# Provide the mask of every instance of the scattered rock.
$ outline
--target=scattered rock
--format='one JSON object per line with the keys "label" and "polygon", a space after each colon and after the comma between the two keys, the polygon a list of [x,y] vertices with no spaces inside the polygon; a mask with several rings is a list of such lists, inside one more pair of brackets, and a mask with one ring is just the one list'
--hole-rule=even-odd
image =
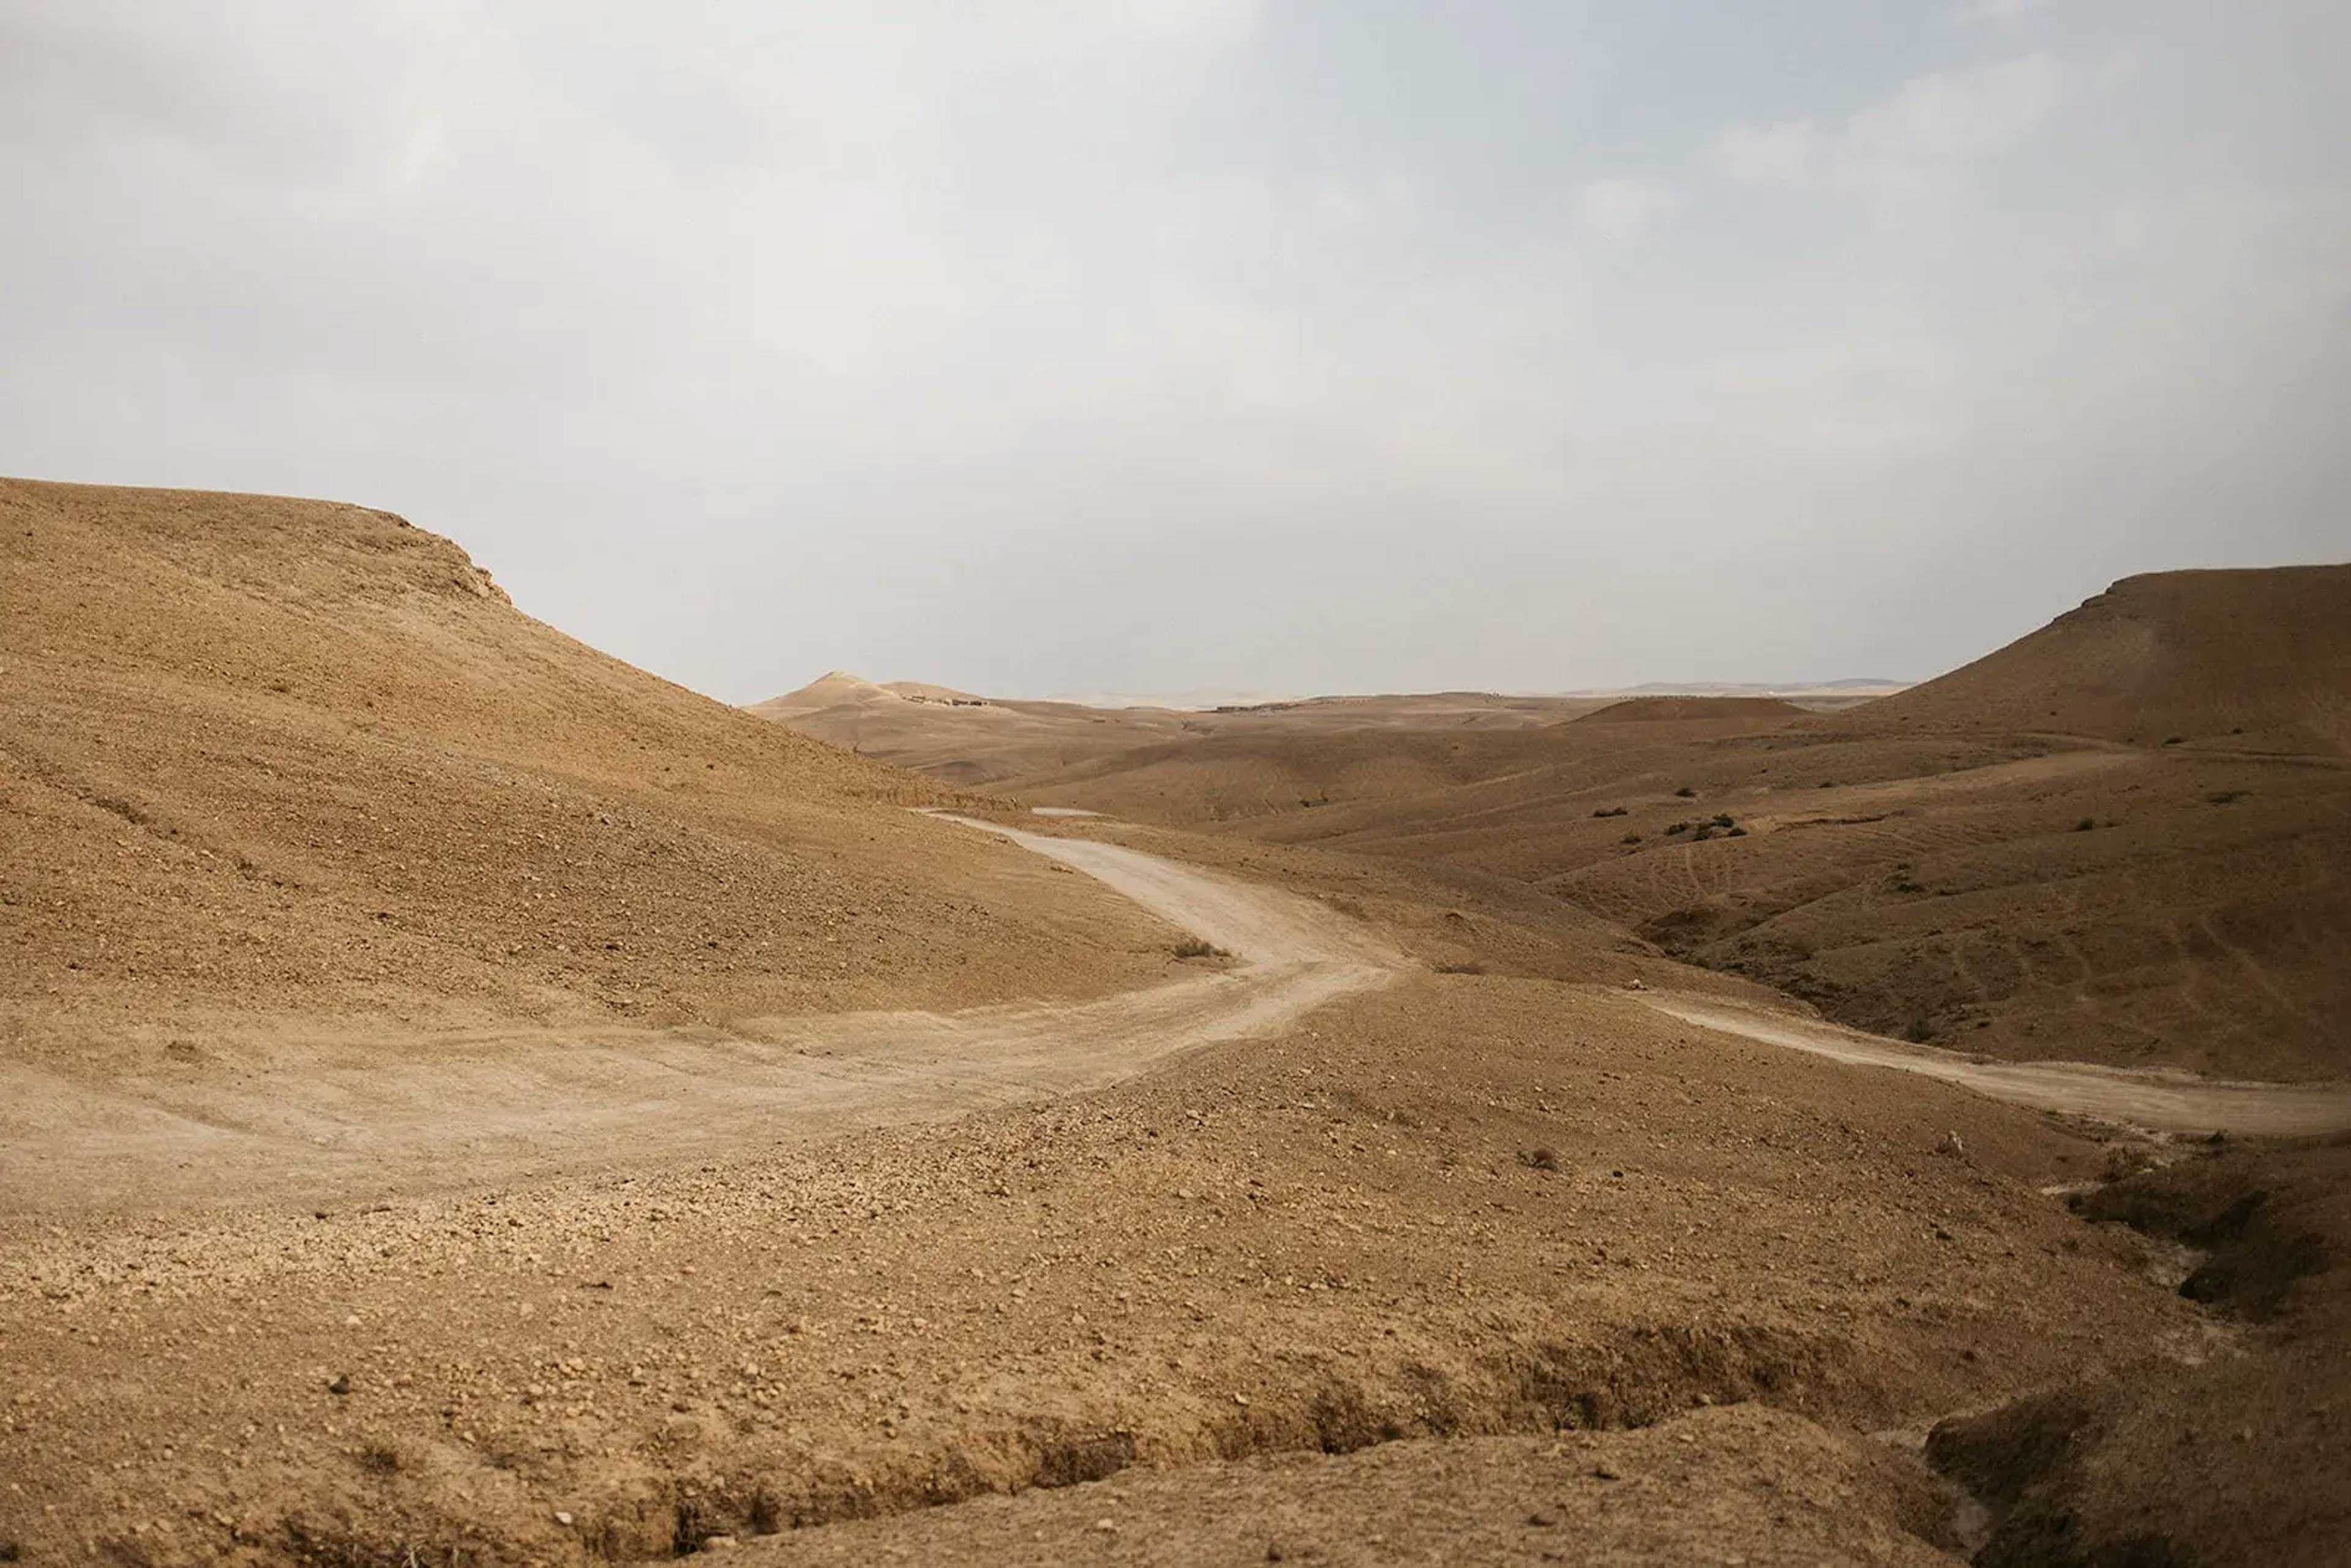
{"label": "scattered rock", "polygon": [[328,1385],[328,1392],[339,1396],[347,1396],[350,1393],[350,1384],[348,1375],[338,1375]]}

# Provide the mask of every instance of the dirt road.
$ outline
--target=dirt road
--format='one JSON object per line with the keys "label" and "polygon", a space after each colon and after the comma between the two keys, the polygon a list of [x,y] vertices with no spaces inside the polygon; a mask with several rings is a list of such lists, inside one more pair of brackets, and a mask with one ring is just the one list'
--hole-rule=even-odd
{"label": "dirt road", "polygon": [[30,1067],[0,1068],[0,1210],[47,1213],[286,1202],[299,1207],[503,1182],[617,1163],[653,1165],[866,1127],[941,1119],[973,1110],[1099,1088],[1198,1045],[1273,1031],[1328,1000],[1382,983],[1401,961],[1361,926],[1300,897],[1106,843],[1050,838],[968,821],[1091,876],[1235,956],[1238,964],[1088,1003],[996,1008],[955,1013],[878,1012],[789,1020],[756,1039],[713,1030],[481,1038],[397,1046],[298,1040],[235,1059],[163,1063],[141,1078],[99,1086]]}
{"label": "dirt road", "polygon": [[[883,1012],[787,1019],[754,1036],[714,1030],[483,1037],[395,1045],[299,1039],[194,1063],[167,1061],[141,1077],[99,1085],[29,1066],[0,1067],[0,1210],[45,1213],[284,1204],[304,1208],[613,1166],[620,1147],[631,1165],[653,1166],[1101,1088],[1198,1045],[1277,1031],[1314,1007],[1383,983],[1405,960],[1364,928],[1305,898],[1108,842],[1048,836],[958,817],[1092,878],[1235,956],[1235,965],[1088,1003],[1004,1007],[954,1013]],[[2351,1089],[2218,1082],[2071,1064],[1985,1062],[1717,999],[1643,997],[1650,1006],[1686,1022],[1849,1062],[1919,1072],[2005,1101],[2170,1130],[2307,1134],[2351,1127]]]}
{"label": "dirt road", "polygon": [[2134,1071],[2080,1063],[1980,1061],[1956,1052],[1909,1045],[1815,1019],[1742,1007],[1721,1000],[1643,996],[1647,1006],[1685,1022],[1850,1063],[1886,1067],[1921,1074],[2015,1103],[2122,1123],[2155,1131],[2311,1136],[2351,1128],[2351,1086],[2211,1082],[2174,1071]]}

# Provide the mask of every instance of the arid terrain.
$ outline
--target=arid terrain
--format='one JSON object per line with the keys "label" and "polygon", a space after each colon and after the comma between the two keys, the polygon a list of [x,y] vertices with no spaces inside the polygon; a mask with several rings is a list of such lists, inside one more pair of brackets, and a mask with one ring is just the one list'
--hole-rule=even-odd
{"label": "arid terrain", "polygon": [[[1503,880],[1607,922],[1674,957],[1757,979],[1860,1029],[2024,1061],[2054,1057],[2274,1080],[2346,1075],[2351,968],[2342,961],[2351,896],[2351,567],[2132,578],[2032,636],[1938,680],[1831,715],[1762,697],[1637,698],[1510,727],[1430,722],[1210,730],[1065,763],[1047,746],[994,758],[992,788],[1035,805],[1084,809],[1226,839],[1307,847],[1430,874]],[[936,771],[971,709],[926,710],[921,740],[871,754]]]}
{"label": "arid terrain", "polygon": [[631,1562],[715,1551],[779,1562],[2330,1563],[2351,1552],[2351,1105],[2345,1090],[2346,570],[2136,579],[2034,638],[1908,693],[1824,712],[1772,696],[1332,699],[1222,715],[997,702],[838,677],[746,715],[607,659],[517,612],[455,545],[381,513],[326,503],[3,482],[0,506],[0,1561],[375,1564]]}

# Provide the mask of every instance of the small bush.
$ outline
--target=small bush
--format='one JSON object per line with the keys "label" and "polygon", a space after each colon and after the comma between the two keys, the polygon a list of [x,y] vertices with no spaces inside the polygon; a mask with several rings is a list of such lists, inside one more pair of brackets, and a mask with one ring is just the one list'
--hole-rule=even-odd
{"label": "small bush", "polygon": [[1823,789],[1836,788],[1836,781],[1823,779],[1816,787]]}
{"label": "small bush", "polygon": [[2217,805],[2227,805],[2247,797],[2251,791],[2240,789],[2214,792],[2207,797],[2209,802]]}
{"label": "small bush", "polygon": [[1729,829],[1726,836],[1735,838],[1748,835],[1748,830],[1741,826],[1734,825]]}
{"label": "small bush", "polygon": [[1692,835],[1693,841],[1708,841],[1715,836],[1716,830],[1710,823],[1699,825]]}
{"label": "small bush", "polygon": [[1733,827],[1736,823],[1734,819],[1729,813],[1718,813],[1712,820],[1713,825],[1720,828],[1727,829]]}
{"label": "small bush", "polygon": [[1486,972],[1483,963],[1474,960],[1462,960],[1441,963],[1435,966],[1435,972],[1447,975],[1465,975],[1471,976],[1481,975]]}
{"label": "small bush", "polygon": [[2091,818],[2085,817],[2079,820],[2075,825],[2074,831],[2079,832],[2092,831],[2096,826],[2095,820]]}
{"label": "small bush", "polygon": [[1179,959],[1230,956],[1228,951],[1197,937],[1188,937],[1174,945],[1173,953]]}
{"label": "small bush", "polygon": [[1619,843],[1629,845],[1639,844],[1642,841],[1642,836],[1636,832],[1625,834]]}
{"label": "small bush", "polygon": [[1677,798],[1691,799],[1696,798],[1698,792],[1694,788],[1686,785],[1677,789],[1675,793]]}
{"label": "small bush", "polygon": [[2167,737],[2163,744],[2167,747],[2178,746],[2184,743],[2186,737],[2176,735]]}
{"label": "small bush", "polygon": [[1531,1150],[1523,1151],[1518,1155],[1521,1164],[1531,1169],[1546,1172],[1555,1172],[1561,1167],[1556,1152],[1547,1146],[1539,1146]]}
{"label": "small bush", "polygon": [[1619,817],[1628,814],[1628,809],[1621,805],[1595,810],[1592,814],[1594,819]]}
{"label": "small bush", "polygon": [[1668,836],[1681,834],[1689,831],[1691,825],[1687,821],[1675,822],[1665,831]]}

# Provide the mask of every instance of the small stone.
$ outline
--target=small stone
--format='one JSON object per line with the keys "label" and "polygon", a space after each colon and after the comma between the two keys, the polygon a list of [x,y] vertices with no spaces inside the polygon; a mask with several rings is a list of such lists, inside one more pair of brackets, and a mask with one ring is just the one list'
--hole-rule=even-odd
{"label": "small stone", "polygon": [[348,1396],[350,1391],[350,1383],[347,1375],[338,1375],[328,1386],[328,1391],[334,1396]]}
{"label": "small stone", "polygon": [[1114,1533],[1118,1528],[1116,1521],[1111,1518],[1106,1517],[1095,1520],[1092,1527],[1094,1531],[1109,1533]]}
{"label": "small stone", "polygon": [[1279,1542],[1267,1543],[1265,1560],[1270,1563],[1278,1563],[1285,1560],[1286,1553]]}
{"label": "small stone", "polygon": [[1594,1465],[1590,1473],[1594,1479],[1611,1481],[1621,1479],[1621,1472],[1608,1463],[1603,1462]]}
{"label": "small stone", "polygon": [[737,1544],[737,1539],[729,1534],[716,1534],[704,1539],[700,1549],[705,1552],[717,1552],[731,1551]]}
{"label": "small stone", "polygon": [[1529,1526],[1536,1528],[1552,1528],[1559,1522],[1554,1515],[1539,1510],[1528,1515],[1526,1521]]}
{"label": "small stone", "polygon": [[344,1320],[344,1326],[348,1328],[356,1328],[361,1326],[361,1320],[357,1314],[350,1314]]}
{"label": "small stone", "polygon": [[555,1522],[563,1527],[570,1527],[574,1521],[574,1517],[570,1512],[558,1510],[554,1511],[553,1516]]}

